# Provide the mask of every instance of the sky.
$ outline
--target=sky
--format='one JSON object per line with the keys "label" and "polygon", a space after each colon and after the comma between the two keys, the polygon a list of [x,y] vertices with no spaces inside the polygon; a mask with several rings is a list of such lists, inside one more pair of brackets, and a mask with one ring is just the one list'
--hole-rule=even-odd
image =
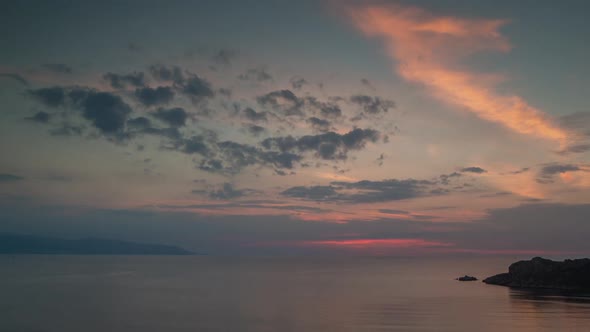
{"label": "sky", "polygon": [[312,255],[318,254],[418,256],[423,255],[481,254],[584,256],[590,253],[590,111],[587,97],[590,93],[590,27],[586,15],[590,8],[586,1],[374,1],[370,0],[240,1],[57,1],[16,1],[4,4],[0,19],[0,232],[66,237],[104,237],[134,241],[172,244],[212,255]]}

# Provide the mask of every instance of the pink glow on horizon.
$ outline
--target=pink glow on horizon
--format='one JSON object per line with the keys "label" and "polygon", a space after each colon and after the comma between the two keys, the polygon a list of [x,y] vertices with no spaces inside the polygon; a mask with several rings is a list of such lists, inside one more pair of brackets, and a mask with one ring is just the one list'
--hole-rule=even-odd
{"label": "pink glow on horizon", "polygon": [[396,248],[412,248],[419,247],[417,248],[430,247],[446,247],[453,246],[453,244],[444,242],[434,241],[416,238],[400,238],[376,239],[360,238],[362,239],[329,240],[307,241],[299,242],[299,245],[304,246],[337,247],[362,249],[365,248],[377,247]]}

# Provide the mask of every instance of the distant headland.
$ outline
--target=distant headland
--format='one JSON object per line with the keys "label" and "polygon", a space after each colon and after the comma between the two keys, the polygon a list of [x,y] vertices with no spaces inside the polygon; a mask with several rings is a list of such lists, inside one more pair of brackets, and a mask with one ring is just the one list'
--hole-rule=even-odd
{"label": "distant headland", "polygon": [[540,257],[536,257],[527,261],[521,261],[514,263],[509,266],[509,272],[495,275],[484,279],[483,282],[489,284],[520,288],[536,288],[566,290],[579,290],[590,291],[590,259],[567,259],[564,261],[554,261]]}
{"label": "distant headland", "polygon": [[4,233],[0,233],[0,254],[47,254],[80,255],[192,255],[194,253],[179,247],[167,245],[157,244],[140,243],[98,238],[68,239]]}

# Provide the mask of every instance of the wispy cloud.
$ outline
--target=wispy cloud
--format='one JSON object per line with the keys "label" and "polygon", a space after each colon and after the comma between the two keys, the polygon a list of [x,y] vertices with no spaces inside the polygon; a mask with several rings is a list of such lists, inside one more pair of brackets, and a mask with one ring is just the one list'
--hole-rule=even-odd
{"label": "wispy cloud", "polygon": [[543,112],[527,103],[522,97],[514,94],[500,94],[495,91],[495,87],[500,79],[498,75],[478,73],[461,66],[458,61],[478,52],[489,51],[508,52],[512,47],[499,30],[507,21],[495,19],[477,19],[435,15],[418,8],[395,5],[374,5],[358,4],[348,8],[347,12],[355,26],[368,36],[381,38],[385,44],[388,55],[395,61],[397,73],[406,80],[422,84],[436,97],[445,102],[458,106],[476,114],[480,118],[497,123],[518,133],[556,141],[562,144],[568,139],[568,132],[558,126]]}

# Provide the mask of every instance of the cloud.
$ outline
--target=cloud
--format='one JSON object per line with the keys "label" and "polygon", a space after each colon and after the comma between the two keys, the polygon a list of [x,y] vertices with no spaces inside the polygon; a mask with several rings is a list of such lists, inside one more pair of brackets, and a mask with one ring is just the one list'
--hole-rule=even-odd
{"label": "cloud", "polygon": [[342,111],[338,105],[334,103],[330,103],[319,101],[314,97],[306,97],[305,99],[306,103],[313,108],[317,109],[322,117],[334,119],[338,118],[342,115]]}
{"label": "cloud", "polygon": [[362,79],[361,80],[362,85],[367,87],[372,90],[375,90],[375,87],[373,85],[368,79],[364,78]]}
{"label": "cloud", "polygon": [[154,89],[149,87],[141,88],[136,89],[135,94],[136,98],[145,106],[151,106],[165,104],[171,102],[174,97],[174,92],[171,87],[163,87],[161,86]]}
{"label": "cloud", "polygon": [[141,87],[145,86],[146,82],[145,81],[145,76],[143,72],[135,72],[127,74],[122,75],[109,72],[103,75],[103,79],[109,82],[111,86],[115,89],[122,89],[126,87],[126,86]]}
{"label": "cloud", "polygon": [[578,166],[569,164],[552,164],[554,165],[550,165],[544,166],[541,170],[541,175],[546,176],[551,176],[556,174],[568,172],[573,171],[577,171],[581,170]]}
{"label": "cloud", "polygon": [[381,99],[380,97],[374,96],[373,97],[365,95],[355,95],[350,98],[351,102],[360,106],[361,106],[364,112],[370,114],[374,114],[385,113],[392,109],[396,107],[395,102],[391,100]]}
{"label": "cloud", "polygon": [[311,187],[300,186],[292,187],[280,193],[285,196],[314,201],[327,201],[351,203],[355,204],[362,203],[371,203],[393,201],[408,199],[432,195],[445,195],[447,191],[436,186],[438,182],[426,180],[406,179],[402,180],[394,179],[387,180],[375,181],[365,180],[354,182],[335,181],[331,182],[329,186],[309,186]]}
{"label": "cloud", "polygon": [[314,129],[319,131],[322,132],[326,132],[330,130],[331,124],[329,121],[315,117],[311,117],[307,119],[307,122],[311,124]]}
{"label": "cloud", "polygon": [[258,97],[256,99],[261,106],[268,107],[281,112],[286,116],[303,116],[304,114],[302,108],[304,105],[304,101],[296,96],[292,91],[288,90],[277,90]]}
{"label": "cloud", "polygon": [[137,133],[138,134],[144,134],[164,137],[168,138],[174,141],[178,141],[182,139],[182,135],[178,129],[178,128],[174,127],[166,128],[160,128],[148,127],[140,130],[136,132],[132,132],[133,134]]}
{"label": "cloud", "polygon": [[267,121],[267,112],[257,112],[251,108],[247,108],[242,111],[242,112],[245,117],[251,121],[257,122],[260,121]]}
{"label": "cloud", "polygon": [[247,125],[248,132],[253,135],[255,136],[259,136],[260,135],[266,131],[266,128],[261,126],[250,124],[251,125]]}
{"label": "cloud", "polygon": [[246,191],[243,190],[239,190],[235,189],[231,183],[224,183],[220,189],[213,191],[209,192],[209,198],[219,200],[230,200],[241,197],[245,195]]}
{"label": "cloud", "polygon": [[481,51],[497,51],[506,52],[510,50],[510,46],[499,30],[507,21],[488,19],[468,19],[449,16],[436,15],[418,8],[399,5],[375,5],[364,3],[358,3],[345,9],[355,26],[368,36],[382,39],[389,54],[396,64],[398,74],[409,81],[423,84],[438,99],[465,109],[488,121],[498,123],[515,132],[564,143],[568,137],[568,132],[559,127],[545,114],[527,103],[522,97],[512,94],[500,94],[495,92],[495,85],[498,80],[492,76],[468,70],[458,64],[461,59]]}
{"label": "cloud", "polygon": [[300,90],[303,86],[308,84],[308,83],[305,79],[301,77],[295,76],[290,79],[290,82],[293,89]]}
{"label": "cloud", "polygon": [[566,179],[570,178],[571,172],[586,171],[585,167],[577,165],[571,164],[565,164],[553,163],[551,164],[546,164],[539,170],[538,175],[535,182],[542,184],[549,184],[554,182],[554,176],[561,175],[561,179]]}
{"label": "cloud", "polygon": [[126,123],[128,128],[135,129],[145,129],[151,127],[151,122],[148,118],[144,117],[138,117],[136,118],[128,119]]}
{"label": "cloud", "polygon": [[30,85],[28,81],[22,76],[18,74],[12,73],[0,73],[0,78],[4,77],[9,78],[18,82],[23,85],[28,87]]}
{"label": "cloud", "polygon": [[281,195],[289,197],[299,198],[304,199],[316,201],[333,200],[338,198],[339,196],[334,187],[330,186],[312,186],[308,187],[302,186],[296,186],[283,191]]}
{"label": "cloud", "polygon": [[185,81],[185,77],[180,67],[176,66],[169,67],[162,65],[153,65],[149,67],[150,74],[157,80],[160,81],[168,81],[172,82],[176,84],[181,84]]}
{"label": "cloud", "polygon": [[445,194],[446,192],[434,187],[436,182],[425,180],[405,179],[403,180],[394,179],[375,181],[366,180],[355,182],[332,182],[332,185],[343,189],[352,190],[356,190],[359,192],[348,194],[340,199],[356,203],[362,203],[381,202],[408,199],[432,194],[437,195]]}
{"label": "cloud", "polygon": [[356,128],[345,134],[340,134],[333,132],[329,132],[317,135],[308,135],[297,138],[290,136],[268,138],[261,142],[262,146],[269,150],[273,149],[277,149],[283,152],[297,150],[301,152],[314,151],[318,157],[329,160],[342,159],[346,159],[349,150],[359,150],[365,147],[367,142],[376,142],[380,136],[377,130]]}
{"label": "cloud", "polygon": [[29,90],[29,92],[36,100],[40,102],[46,106],[54,108],[66,105],[65,104],[65,100],[66,96],[64,88],[56,86],[55,87],[43,88],[38,89],[34,90]]}
{"label": "cloud", "polygon": [[31,121],[41,123],[48,123],[50,118],[50,114],[41,110],[34,115],[30,117],[26,117],[25,119]]}
{"label": "cloud", "polygon": [[107,92],[100,92],[90,91],[82,104],[83,117],[91,121],[95,127],[105,134],[113,134],[123,131],[127,119],[132,110],[122,99],[121,97]]}
{"label": "cloud", "polygon": [[216,53],[212,56],[212,60],[217,64],[223,65],[227,66],[230,65],[232,60],[237,57],[238,53],[236,51],[227,49],[221,49]]}
{"label": "cloud", "polygon": [[205,156],[209,153],[209,149],[207,145],[203,136],[193,136],[189,138],[181,141],[180,151],[187,154],[194,154],[196,153]]}
{"label": "cloud", "polygon": [[52,129],[49,131],[50,135],[55,136],[81,136],[83,133],[85,128],[83,126],[77,125],[72,124],[67,122],[64,122],[57,127]]}
{"label": "cloud", "polygon": [[25,178],[17,175],[2,173],[4,174],[0,174],[0,183],[3,182],[12,182],[25,180],[23,179]]}
{"label": "cloud", "polygon": [[273,79],[273,77],[267,72],[265,68],[250,68],[252,69],[248,69],[245,73],[238,75],[238,79],[243,80],[248,80],[260,82],[268,81]]}
{"label": "cloud", "polygon": [[486,173],[487,172],[486,170],[479,167],[466,167],[461,169],[461,172],[475,173],[478,174]]}
{"label": "cloud", "polygon": [[214,93],[211,87],[211,84],[206,80],[196,75],[192,75],[192,76],[182,83],[181,91],[185,94],[190,97],[195,101],[200,101],[206,98],[214,97]]}
{"label": "cloud", "polygon": [[183,108],[177,107],[176,108],[166,109],[159,109],[156,111],[151,113],[154,117],[168,124],[173,127],[180,127],[185,125],[188,117],[188,114]]}
{"label": "cloud", "polygon": [[59,63],[50,63],[41,65],[44,68],[56,73],[67,74],[72,74],[73,72],[73,68],[65,64]]}
{"label": "cloud", "polygon": [[560,151],[559,150],[559,154],[576,153],[584,153],[590,151],[590,144],[584,144],[575,144],[567,146],[566,148]]}

